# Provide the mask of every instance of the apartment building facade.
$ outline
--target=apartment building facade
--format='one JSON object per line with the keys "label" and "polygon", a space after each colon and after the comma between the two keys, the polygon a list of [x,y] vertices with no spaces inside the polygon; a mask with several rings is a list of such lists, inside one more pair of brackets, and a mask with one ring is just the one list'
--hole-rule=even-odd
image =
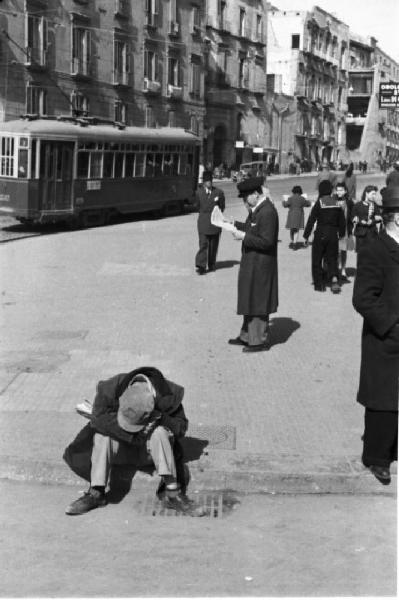
{"label": "apartment building facade", "polygon": [[1,63],[2,75],[0,79],[0,119],[9,120],[22,114],[91,116],[137,126],[179,126],[202,136],[205,110],[203,40],[204,0],[187,3],[182,0],[54,0],[50,3],[43,0],[4,0],[0,6],[0,16],[3,32],[0,36]]}
{"label": "apartment building facade", "polygon": [[347,98],[349,31],[348,26],[334,16],[316,6],[310,11],[281,11],[271,6],[268,18],[268,75],[271,89],[295,98],[294,110],[296,115],[291,144],[294,150],[289,160],[314,168],[324,161],[336,162],[348,160],[345,139],[345,119],[347,108]]}
{"label": "apartment building facade", "polygon": [[399,65],[380,49],[375,38],[363,38],[351,31],[350,38],[350,56],[348,90],[348,112],[346,118],[346,137],[349,156],[353,162],[365,161],[372,166],[391,164],[399,158],[399,109],[380,109],[379,104],[379,89],[380,83],[389,82],[399,82]]}

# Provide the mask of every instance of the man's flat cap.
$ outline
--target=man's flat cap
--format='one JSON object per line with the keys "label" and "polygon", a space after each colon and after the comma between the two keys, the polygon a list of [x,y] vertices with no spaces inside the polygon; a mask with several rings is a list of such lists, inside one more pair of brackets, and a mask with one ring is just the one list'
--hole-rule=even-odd
{"label": "man's flat cap", "polygon": [[382,201],[382,206],[384,210],[391,211],[399,211],[399,186],[388,186],[381,191]]}
{"label": "man's flat cap", "polygon": [[213,181],[213,175],[212,171],[208,170],[204,170],[202,177],[203,182],[208,181]]}
{"label": "man's flat cap", "polygon": [[259,190],[262,186],[264,182],[264,177],[253,177],[246,179],[236,185],[239,192],[239,197],[243,197],[248,195],[254,192]]}

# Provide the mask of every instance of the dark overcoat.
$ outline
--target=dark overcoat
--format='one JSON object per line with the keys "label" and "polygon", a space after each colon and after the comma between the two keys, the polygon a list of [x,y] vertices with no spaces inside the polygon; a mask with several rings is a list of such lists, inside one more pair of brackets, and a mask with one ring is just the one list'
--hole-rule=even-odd
{"label": "dark overcoat", "polygon": [[225,200],[224,191],[212,186],[210,195],[208,195],[204,186],[197,191],[196,197],[197,205],[199,211],[198,220],[198,234],[213,235],[221,233],[221,228],[213,225],[211,222],[211,214],[215,206],[219,206],[220,210],[223,212],[225,208]]}
{"label": "dark overcoat", "polygon": [[378,237],[359,251],[358,263],[353,295],[353,306],[364,318],[362,337],[360,379],[357,399],[359,403],[370,409],[385,411],[398,410],[399,388],[398,384],[399,376],[399,244],[384,231]]}
{"label": "dark overcoat", "polygon": [[[133,456],[146,456],[146,437],[142,432],[130,433],[122,429],[117,422],[117,414],[119,406],[119,398],[125,390],[134,376],[140,373],[146,375],[152,383],[156,393],[155,400],[155,411],[162,414],[158,423],[169,429],[175,436],[173,449],[176,462],[181,459],[181,448],[178,440],[186,434],[188,423],[182,403],[185,388],[164,378],[163,374],[154,367],[143,367],[130,372],[116,375],[107,380],[98,382],[90,423],[81,430],[71,444],[66,448],[63,457],[68,466],[77,474],[85,479],[90,480],[91,460],[94,434],[97,432],[135,449]],[[143,448],[144,452],[138,451]],[[180,465],[176,464],[177,470]]]}
{"label": "dark overcoat", "polygon": [[250,213],[245,223],[235,222],[236,228],[246,233],[242,243],[242,254],[238,278],[238,298],[237,313],[241,315],[256,316],[267,315],[277,311],[278,303],[278,279],[277,256],[278,232],[279,228],[278,215],[276,208],[267,198]]}

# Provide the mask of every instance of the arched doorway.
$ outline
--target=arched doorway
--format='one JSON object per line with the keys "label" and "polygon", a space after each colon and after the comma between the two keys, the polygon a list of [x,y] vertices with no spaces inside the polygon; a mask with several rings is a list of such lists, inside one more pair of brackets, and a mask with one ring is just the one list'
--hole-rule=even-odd
{"label": "arched doorway", "polygon": [[213,157],[213,163],[216,168],[221,164],[226,161],[225,151],[226,141],[226,129],[225,125],[221,124],[216,126],[214,132]]}

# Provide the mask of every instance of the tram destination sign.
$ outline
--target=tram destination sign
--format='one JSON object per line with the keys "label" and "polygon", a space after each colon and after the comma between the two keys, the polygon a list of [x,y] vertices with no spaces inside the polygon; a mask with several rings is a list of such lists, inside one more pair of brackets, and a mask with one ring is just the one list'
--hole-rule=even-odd
{"label": "tram destination sign", "polygon": [[379,90],[379,104],[380,108],[399,108],[399,83],[395,83],[380,83]]}

